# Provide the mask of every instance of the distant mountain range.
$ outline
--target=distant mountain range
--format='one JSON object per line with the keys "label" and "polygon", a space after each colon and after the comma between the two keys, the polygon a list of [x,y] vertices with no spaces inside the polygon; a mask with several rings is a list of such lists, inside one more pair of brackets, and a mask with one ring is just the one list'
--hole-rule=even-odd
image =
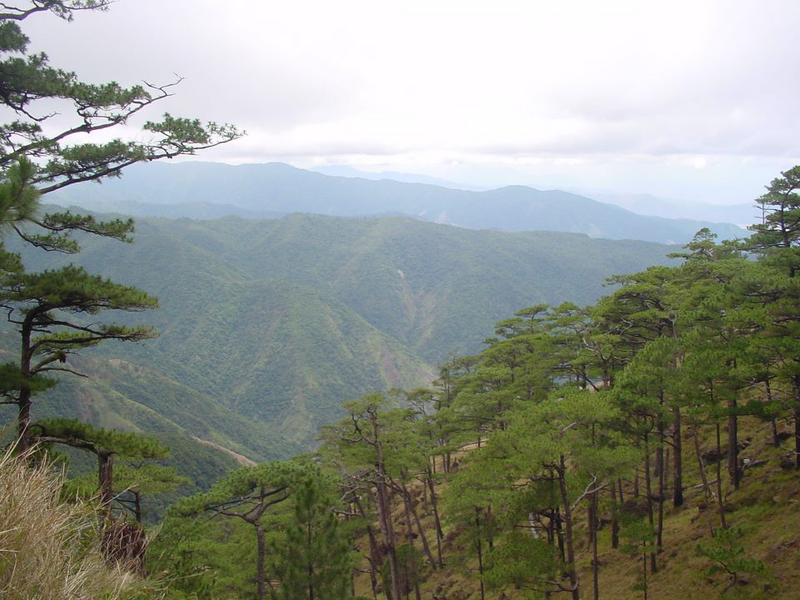
{"label": "distant mountain range", "polygon": [[599,193],[586,193],[586,195],[602,202],[614,204],[641,215],[658,216],[668,218],[682,218],[733,223],[743,227],[747,226],[759,221],[761,216],[759,211],[754,202],[729,205],[715,204],[666,199],[657,197],[650,194],[621,194]]}
{"label": "distant mountain range", "polygon": [[492,229],[506,231],[555,231],[583,233],[595,238],[634,239],[664,243],[686,243],[701,227],[708,227],[722,238],[744,237],[747,233],[736,225],[638,215],[620,207],[561,191],[542,191],[522,186],[511,186],[489,191],[471,191],[418,183],[331,176],[276,163],[233,166],[216,163],[187,162],[174,164],[153,163],[131,167],[121,179],[110,180],[100,185],[84,185],[67,188],[53,197],[56,202],[109,212],[121,212],[138,216],[160,216],[206,218],[228,213],[246,217],[271,217],[298,212],[337,216],[367,216],[401,214],[419,219],[474,229]]}

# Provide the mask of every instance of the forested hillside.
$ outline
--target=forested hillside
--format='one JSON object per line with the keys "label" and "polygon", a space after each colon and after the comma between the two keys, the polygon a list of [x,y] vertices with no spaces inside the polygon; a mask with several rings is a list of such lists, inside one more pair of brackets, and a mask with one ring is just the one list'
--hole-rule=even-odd
{"label": "forested hillside", "polygon": [[[560,23],[534,3],[517,3],[493,32],[494,9],[427,6],[404,22],[405,3],[345,11],[341,7],[187,2],[141,3],[105,36],[61,38],[72,19],[104,16],[112,0],[23,0],[0,10],[0,309],[0,438],[0,600],[757,600],[797,598],[800,581],[800,165],[780,173],[755,200],[756,221],[746,234],[736,226],[645,217],[573,194],[514,186],[479,192],[392,181],[331,177],[279,163],[258,164],[254,157],[305,156],[304,164],[329,164],[333,157],[382,165],[432,161],[443,169],[562,169],[571,174],[623,170],[684,174],[684,183],[724,173],[729,191],[734,168],[751,174],[795,153],[794,139],[779,134],[795,102],[760,104],[763,88],[742,100],[717,69],[684,73],[680,67],[716,55],[732,65],[728,37],[747,37],[746,68],[757,66],[764,48],[797,37],[791,22],[771,20],[765,38],[743,10],[708,8],[698,29],[670,19],[671,8],[641,6],[647,21],[629,19],[638,7],[567,10]],[[28,36],[28,20],[62,60],[81,57],[97,77],[149,56],[199,60],[207,112],[239,110],[256,124],[244,166],[180,161],[201,151],[221,152],[245,133],[235,125],[174,115],[144,116],[155,105],[172,107],[182,78],[93,83],[56,64]],[[640,127],[644,88],[659,111],[648,127]],[[657,39],[662,20],[681,39],[681,53]],[[713,53],[690,42],[714,33],[707,21],[723,32]],[[544,45],[513,68],[519,39]],[[675,70],[693,97],[659,86]],[[626,89],[609,100],[583,85],[580,71],[594,88]],[[464,61],[442,32],[463,34]],[[693,143],[686,149],[669,129],[682,127]],[[741,104],[710,103],[711,88]],[[467,86],[452,96],[439,79]],[[270,98],[251,94],[269,78]],[[606,37],[622,51],[603,56]],[[387,71],[391,90],[372,85]],[[758,109],[780,115],[772,125]],[[574,48],[572,68],[560,60]],[[568,28],[576,43],[561,43]]]}
{"label": "forested hillside", "polygon": [[734,225],[639,215],[616,206],[558,190],[544,191],[522,186],[511,186],[483,192],[452,189],[431,185],[328,176],[278,163],[233,166],[221,164],[187,162],[179,164],[143,164],[127,169],[125,177],[96,186],[69,188],[53,196],[61,204],[80,206],[103,212],[122,212],[136,216],[179,216],[200,217],[230,213],[246,216],[273,216],[277,214],[304,212],[335,216],[355,216],[401,214],[424,220],[477,229],[494,229],[508,231],[553,231],[583,233],[596,238],[642,240],[676,244],[686,243],[700,227],[707,227],[725,238],[744,237],[747,232]]}
{"label": "forested hillside", "polygon": [[[668,246],[642,242],[594,240],[582,235],[549,232],[511,233],[466,230],[399,217],[351,219],[295,214],[277,220],[247,220],[233,217],[211,221],[140,219],[133,245],[86,237],[82,253],[75,257],[30,250],[23,257],[35,269],[52,268],[76,261],[92,272],[145,289],[160,298],[160,311],[120,317],[125,324],[155,324],[160,336],[144,344],[107,346],[93,353],[94,360],[120,359],[132,364],[129,374],[141,370],[168,383],[167,389],[188,388],[187,412],[206,415],[213,404],[233,411],[231,417],[188,419],[174,417],[154,385],[140,390],[134,399],[120,379],[106,378],[108,386],[203,438],[210,434],[197,423],[218,429],[214,441],[257,460],[285,454],[278,449],[287,443],[309,448],[320,426],[339,415],[342,398],[355,398],[372,389],[413,388],[432,380],[436,364],[453,355],[476,350],[493,329],[493,323],[518,307],[532,302],[591,301],[602,294],[605,278],[667,261]],[[232,437],[238,414],[270,426],[271,434],[258,442],[243,433]],[[92,423],[113,423],[115,417],[94,415]],[[130,425],[146,428],[140,417],[130,418]],[[40,408],[48,414],[46,394]]]}
{"label": "forested hillside", "polygon": [[[540,304],[521,309],[499,323],[479,354],[452,358],[440,365],[437,379],[425,388],[368,394],[343,404],[347,416],[322,428],[323,445],[314,455],[242,469],[219,481],[208,493],[181,500],[170,512],[161,536],[151,549],[165,571],[198,576],[175,584],[174,589],[202,597],[241,597],[277,586],[287,597],[310,598],[323,589],[333,598],[427,598],[454,600],[549,598],[791,598],[796,585],[800,564],[796,503],[800,465],[800,412],[795,333],[798,320],[796,233],[787,234],[798,220],[800,166],[778,177],[759,201],[768,215],[746,246],[737,242],[719,242],[704,229],[677,256],[680,266],[652,266],[640,272],[611,278],[620,287],[591,306]],[[353,552],[346,560],[336,551],[347,539]],[[249,577],[239,567],[253,560]],[[227,556],[236,547],[235,569]]]}

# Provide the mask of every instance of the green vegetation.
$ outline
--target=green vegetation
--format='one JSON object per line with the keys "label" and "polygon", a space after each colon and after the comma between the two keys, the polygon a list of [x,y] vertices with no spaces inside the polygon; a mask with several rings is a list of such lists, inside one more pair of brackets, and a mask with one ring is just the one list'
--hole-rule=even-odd
{"label": "green vegetation", "polygon": [[[312,444],[319,426],[339,416],[342,398],[356,398],[369,391],[426,386],[436,370],[430,365],[465,352],[474,352],[492,331],[494,323],[528,302],[594,301],[602,292],[605,277],[667,261],[668,248],[653,243],[599,240],[572,234],[478,232],[399,218],[349,219],[297,215],[273,221],[250,221],[233,218],[210,221],[140,220],[135,244],[123,245],[82,238],[83,252],[73,260],[93,272],[147,290],[160,298],[160,310],[151,314],[119,317],[125,325],[154,324],[161,335],[145,345],[107,346],[91,354],[91,381],[74,383],[87,392],[102,384],[104,405],[122,395],[183,427],[191,434],[257,460],[286,457]],[[118,401],[91,418],[94,424],[153,431],[155,414],[130,404],[121,415]],[[38,268],[55,268],[74,259],[28,252],[24,260]],[[56,387],[41,405],[41,416],[47,416],[57,394],[77,402],[78,394],[63,395]],[[62,417],[76,409],[59,402]]]}
{"label": "green vegetation", "polygon": [[[0,459],[0,593],[9,598],[119,598],[337,600],[370,593],[373,599],[566,598],[636,595],[687,596],[685,575],[695,574],[693,594],[764,598],[790,593],[796,584],[797,516],[785,506],[797,500],[800,453],[800,166],[781,174],[758,201],[765,215],[750,240],[721,242],[705,227],[668,263],[657,244],[592,240],[583,235],[470,231],[399,218],[349,220],[299,215],[272,221],[144,222],[143,243],[124,254],[116,242],[131,242],[132,221],[66,212],[41,213],[41,194],[116,175],[132,163],[189,154],[239,137],[235,128],[170,117],[143,125],[149,142],[70,143],[72,136],[114,127],[169,94],[169,86],[132,87],[82,84],[74,74],[51,68],[45,55],[31,55],[19,22],[44,11],[69,20],[75,11],[105,9],[105,0],[52,0],[0,12],[1,101],[15,117],[0,134],[0,298],[9,326],[3,335],[0,396],[17,414],[7,413],[9,446]],[[64,103],[76,124],[53,135],[38,102]],[[528,202],[531,191],[513,188],[488,193],[496,204]],[[136,314],[158,304],[140,285],[164,297],[164,311],[153,318],[162,336]],[[273,460],[310,444],[320,424],[325,424],[317,452],[290,460]],[[477,337],[496,318],[502,319],[477,354]],[[145,529],[178,494],[157,532]],[[150,346],[130,344],[87,352],[102,342],[144,342]],[[65,454],[71,466],[66,484],[56,470]],[[598,217],[597,207],[578,201],[588,220]],[[599,299],[598,284],[605,279],[615,288]],[[519,299],[538,302],[508,316]],[[437,378],[428,364],[442,361]]]}
{"label": "green vegetation", "polygon": [[[71,256],[82,250],[76,234],[130,243],[134,225],[131,219],[96,220],[94,216],[63,211],[45,212],[40,197],[75,184],[119,176],[121,169],[136,163],[186,155],[236,139],[240,134],[234,127],[165,115],[160,122],[147,121],[134,142],[118,138],[96,144],[81,136],[125,125],[130,117],[171,95],[172,84],[123,87],[116,83],[91,84],[80,81],[75,73],[51,67],[47,55],[30,53],[30,41],[20,26],[29,18],[44,13],[70,21],[76,12],[106,9],[108,0],[39,0],[18,5],[3,5],[0,15],[0,101],[10,121],[0,125],[0,290],[0,302],[12,331],[4,340],[10,360],[0,365],[0,396],[16,410],[13,439],[0,464],[0,537],[0,587],[4,598],[131,598],[143,586],[135,583],[145,575],[146,535],[141,526],[141,507],[136,511],[139,523],[129,524],[111,514],[115,496],[113,473],[114,457],[143,461],[165,459],[168,450],[156,440],[135,433],[101,429],[73,418],[42,419],[33,409],[38,395],[56,385],[59,374],[85,377],[70,360],[75,352],[109,341],[139,342],[155,335],[150,325],[126,325],[102,320],[106,312],[136,312],[157,307],[157,299],[138,289],[116,283],[71,264],[36,271],[8,246],[11,238],[24,249]],[[96,455],[99,489],[96,508],[76,502],[60,502],[61,483],[51,472],[48,451],[55,444]],[[142,491],[143,481],[128,490],[136,494]]]}
{"label": "green vegetation", "polygon": [[[702,229],[677,257],[683,261],[679,266],[654,266],[635,274],[611,278],[617,289],[586,309],[572,304],[532,306],[497,324],[482,353],[446,362],[432,388],[369,394],[343,405],[347,416],[323,429],[323,444],[313,460],[337,475],[342,508],[331,511],[342,516],[360,557],[353,593],[371,593],[373,598],[425,597],[491,598],[707,597],[710,593],[728,597],[771,598],[790,590],[796,575],[792,548],[797,546],[796,515],[779,500],[764,498],[765,487],[780,495],[797,493],[800,415],[793,329],[797,304],[794,223],[800,211],[800,171],[792,169],[774,181],[761,201],[768,215],[750,242],[716,242],[713,233]],[[290,572],[275,562],[286,554],[258,552],[257,563],[280,582]],[[278,548],[296,533],[296,524],[274,522]],[[765,540],[785,539],[769,555],[773,568],[766,567]],[[763,528],[779,522],[794,523],[780,536]],[[676,580],[693,573],[691,590]],[[198,534],[213,547],[215,533]],[[231,566],[219,562],[213,567],[224,574]],[[207,598],[221,592],[212,583]]]}

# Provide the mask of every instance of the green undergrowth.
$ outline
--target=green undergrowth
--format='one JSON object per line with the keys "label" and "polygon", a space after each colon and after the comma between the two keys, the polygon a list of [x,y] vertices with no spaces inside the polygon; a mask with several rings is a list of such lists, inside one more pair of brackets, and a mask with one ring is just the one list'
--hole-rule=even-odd
{"label": "green undergrowth", "polygon": [[[705,500],[692,438],[684,439],[683,455],[686,501],[682,507],[672,508],[670,492],[665,503],[663,550],[657,554],[658,573],[648,574],[648,599],[653,600],[710,600],[718,598],[788,599],[799,597],[800,581],[800,474],[785,464],[792,450],[793,440],[784,438],[779,448],[773,448],[770,425],[754,418],[741,418],[739,436],[750,444],[741,451],[740,458],[765,462],[745,469],[740,489],[732,490],[723,458],[722,467],[726,524],[741,531],[739,542],[747,558],[763,561],[768,573],[763,577],[743,577],[744,583],[722,595],[727,579],[721,575],[710,576],[705,572],[711,562],[699,553],[697,544],[712,544],[712,529],[720,528],[716,498]],[[480,591],[477,562],[473,548],[458,529],[445,527],[443,549],[446,563],[444,569],[434,569],[427,564],[420,570],[422,598],[438,600],[480,600]],[[641,556],[629,556],[611,547],[610,507],[605,496],[601,502],[601,525],[598,542],[600,599],[623,600],[644,598],[643,591],[635,588],[641,568]],[[577,546],[581,599],[593,598],[591,552],[588,539],[586,510],[577,510],[575,536]],[[486,600],[521,600],[534,597],[515,590],[498,591],[486,587]],[[429,509],[422,520],[428,541],[435,553],[434,520]],[[356,592],[371,598],[369,576],[362,575],[357,578]],[[398,537],[405,532],[402,507],[397,505],[394,512]],[[701,429],[702,453],[712,449],[712,431]],[[711,487],[715,485],[715,463],[705,466]],[[552,600],[569,600],[572,595],[561,591],[550,596]],[[632,485],[626,485],[626,501],[632,498]],[[359,546],[368,549],[367,539],[358,539]],[[789,424],[780,424],[780,431],[789,433]],[[645,505],[641,492],[636,504]],[[447,484],[440,484],[439,493]]]}

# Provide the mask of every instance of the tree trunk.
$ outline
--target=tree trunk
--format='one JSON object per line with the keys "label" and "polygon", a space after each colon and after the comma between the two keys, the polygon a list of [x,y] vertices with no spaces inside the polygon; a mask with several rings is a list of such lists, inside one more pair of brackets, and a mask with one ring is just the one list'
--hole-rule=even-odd
{"label": "tree trunk", "polygon": [[[315,600],[315,592],[313,583],[314,581],[314,568],[313,561],[309,560],[307,567],[308,581],[308,600]],[[307,524],[307,528],[306,541],[308,550],[311,550],[312,544],[312,526],[310,520]]]}
{"label": "tree trunk", "polygon": [[617,498],[617,490],[614,482],[613,481],[610,487],[610,491],[612,502],[611,539],[612,549],[617,549],[619,546],[619,522],[617,518],[618,505]]}
{"label": "tree trunk", "polygon": [[565,531],[565,543],[566,549],[568,574],[572,591],[572,596],[573,600],[580,600],[577,575],[575,565],[575,557],[573,531],[572,512],[566,485],[566,467],[564,455],[561,455],[558,472],[559,489],[564,512],[563,516]]}
{"label": "tree trunk", "polygon": [[113,454],[105,452],[101,452],[97,454],[98,460],[98,476],[100,492],[100,502],[107,514],[110,514],[113,495]]}
{"label": "tree trunk", "polygon": [[682,446],[681,423],[681,413],[679,407],[673,407],[673,428],[672,443],[674,451],[673,466],[673,506],[678,507],[684,504],[683,485]]}
{"label": "tree trunk", "polygon": [[[17,401],[18,405],[17,451],[20,453],[26,452],[30,446],[29,435],[30,416],[32,399],[32,392],[29,386],[22,385],[19,392],[19,396]],[[31,375],[30,369],[32,356],[30,346],[33,322],[32,314],[28,314],[24,320],[22,327],[21,336],[22,346],[20,360],[20,372],[24,380],[30,379]]]}
{"label": "tree trunk", "polygon": [[793,411],[795,442],[795,468],[800,470],[800,376],[795,376],[793,386],[794,390],[794,399],[795,405]]}
{"label": "tree trunk", "polygon": [[795,408],[793,412],[794,421],[795,437],[795,458],[796,460],[795,465],[796,469],[800,469],[800,408]]}
{"label": "tree trunk", "polygon": [[[777,420],[774,416],[770,420],[772,432],[773,445],[776,449],[780,446],[780,442],[778,433]],[[768,405],[772,405],[773,399],[770,380],[767,378],[764,383],[765,383],[765,388],[767,400]]]}
{"label": "tree trunk", "polygon": [[403,483],[403,490],[419,533],[423,547],[423,549],[431,565],[436,568],[438,564],[434,558],[424,532],[416,507],[412,501],[411,496],[406,487]]}
{"label": "tree trunk", "polygon": [[692,435],[694,443],[695,454],[698,464],[698,468],[702,483],[705,496],[707,501],[711,498],[711,492],[706,473],[704,462],[702,458],[702,455],[699,437],[700,436],[699,427],[695,425],[692,431]]}
{"label": "tree trunk", "polygon": [[134,514],[136,522],[141,526],[142,520],[141,492],[137,491],[133,491],[134,501]]}
{"label": "tree trunk", "polygon": [[354,502],[361,516],[365,520],[370,547],[370,576],[373,595],[373,599],[377,599],[377,570],[378,566],[381,562],[380,554],[378,550],[378,546],[374,531],[367,518],[366,513],[357,495],[354,495]]}
{"label": "tree trunk", "polygon": [[[404,514],[406,522],[406,533],[407,543],[411,550],[411,556],[415,555],[415,550],[413,540],[413,527],[411,517],[411,506],[410,497],[404,483],[402,484],[401,495],[403,500]],[[414,577],[414,590],[416,600],[421,600],[421,593],[418,582],[416,578],[416,573],[411,574],[408,557],[403,565],[405,576],[406,598],[410,592],[412,574]]]}
{"label": "tree trunk", "polygon": [[258,600],[265,600],[266,596],[265,581],[265,568],[264,566],[266,554],[264,536],[264,530],[260,521],[256,521],[254,524],[256,530],[257,542],[257,564],[256,577]]}
{"label": "tree trunk", "polygon": [[723,529],[727,529],[724,508],[724,503],[722,487],[721,468],[721,428],[718,421],[716,424],[716,441],[717,457],[716,464],[717,486],[717,496],[719,513],[721,526]]}
{"label": "tree trunk", "polygon": [[557,509],[555,512],[554,510],[555,518],[555,524],[557,540],[559,552],[560,557],[562,562],[566,564],[566,555],[565,548],[563,527],[562,525],[563,521],[561,517],[560,513]]}
{"label": "tree trunk", "polygon": [[18,453],[23,453],[27,451],[30,446],[28,430],[30,423],[31,399],[31,393],[29,388],[23,388],[20,392],[18,402],[17,444],[16,449]]}
{"label": "tree trunk", "polygon": [[[645,476],[645,483],[647,498],[648,514],[648,518],[651,529],[655,531],[655,523],[653,503],[652,481],[651,480],[650,457],[649,440],[647,434],[645,437],[645,458],[644,462]],[[651,553],[651,572],[656,573],[658,569],[656,555],[655,553]]]}
{"label": "tree trunk", "polygon": [[740,476],[738,462],[738,421],[736,413],[737,407],[737,401],[734,395],[728,401],[728,443],[727,448],[728,468],[732,485],[734,489],[738,489]]}
{"label": "tree trunk", "polygon": [[381,531],[388,554],[392,587],[392,596],[399,600],[402,596],[398,566],[389,494],[387,483],[388,477],[386,472],[382,445],[378,440],[377,425],[373,424],[374,430],[376,457],[376,503]]}
{"label": "tree trunk", "polygon": [[430,491],[431,504],[433,512],[435,524],[437,548],[437,555],[440,567],[444,566],[441,544],[443,537],[443,533],[438,511],[438,503],[434,483],[432,477],[429,472],[427,481]]}
{"label": "tree trunk", "polygon": [[391,511],[386,484],[381,479],[383,475],[379,475],[379,480],[377,486],[377,505],[380,527],[387,553],[390,566],[390,573],[392,585],[392,594],[393,598],[402,598],[402,593],[399,574],[393,527],[391,516]]}
{"label": "tree trunk", "polygon": [[644,552],[642,558],[643,585],[644,600],[648,600],[648,593],[647,572],[647,561],[646,557],[648,553]]}
{"label": "tree trunk", "polygon": [[591,531],[592,559],[593,585],[593,596],[594,600],[599,600],[599,568],[598,559],[597,536],[597,512],[598,508],[597,497],[597,492],[594,492],[591,497],[590,511],[592,515]]}
{"label": "tree trunk", "polygon": [[[656,545],[659,552],[662,548],[663,525],[664,511],[665,487],[665,469],[666,471],[664,446],[666,439],[665,429],[663,419],[659,418],[658,429],[658,440],[659,444],[656,450],[656,466],[658,478],[658,512],[656,532]],[[663,394],[662,396],[662,405],[663,403]]]}
{"label": "tree trunk", "polygon": [[480,525],[480,508],[475,507],[476,541],[476,548],[479,566],[480,584],[480,596],[481,600],[485,600],[484,572],[483,565],[482,545]]}

